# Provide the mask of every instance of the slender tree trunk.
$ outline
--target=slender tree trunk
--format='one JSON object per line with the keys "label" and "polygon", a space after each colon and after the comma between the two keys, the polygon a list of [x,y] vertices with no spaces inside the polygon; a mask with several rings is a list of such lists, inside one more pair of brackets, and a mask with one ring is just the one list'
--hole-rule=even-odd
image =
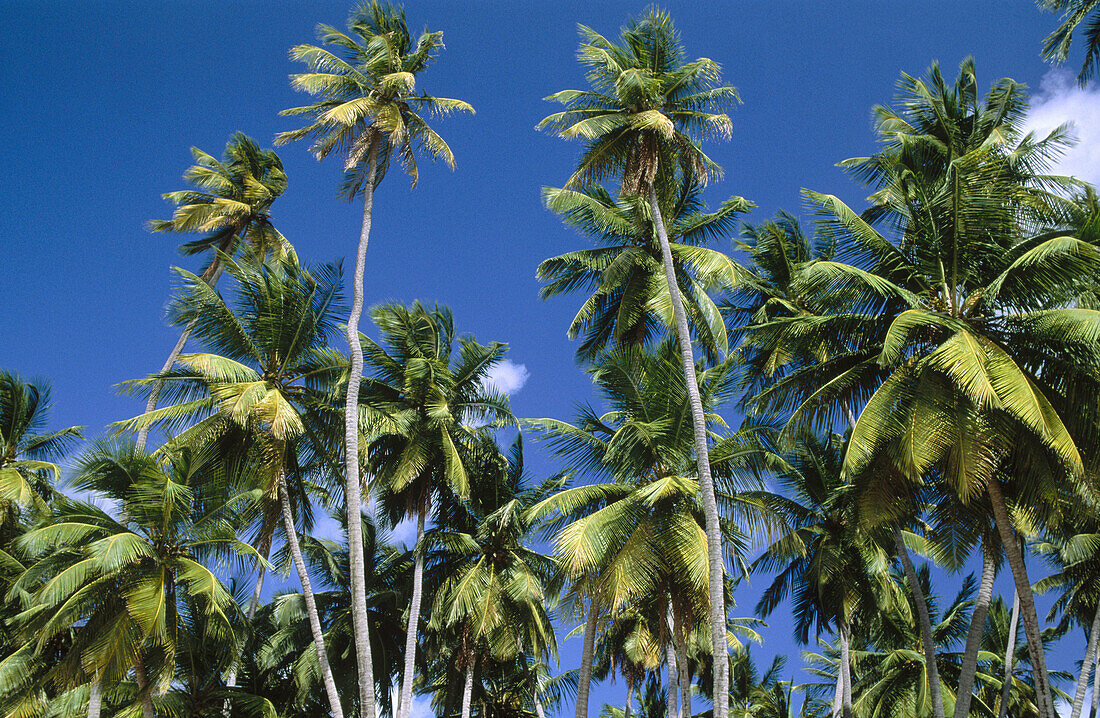
{"label": "slender tree trunk", "polygon": [[462,702],[461,713],[462,718],[470,718],[471,714],[471,702],[475,665],[476,657],[471,657],[466,668]]}
{"label": "slender tree trunk", "polygon": [[102,703],[102,684],[100,675],[98,673],[90,685],[87,718],[100,718]]}
{"label": "slender tree trunk", "polygon": [[359,444],[358,397],[363,367],[363,356],[359,336],[359,325],[364,299],[364,283],[365,260],[372,220],[373,195],[377,167],[378,141],[376,136],[368,149],[368,169],[363,191],[363,213],[353,281],[353,302],[346,329],[350,358],[349,377],[345,399],[345,487],[347,507],[352,622],[359,680],[361,718],[375,718],[374,678],[365,590],[366,582],[361,520],[361,479],[359,467]]}
{"label": "slender tree trunk", "polygon": [[1019,595],[1014,591],[1013,603],[1012,608],[1004,662],[1004,674],[1000,705],[998,709],[998,718],[1006,718],[1007,714],[1013,681],[1013,667],[1018,629],[1019,613]]}
{"label": "slender tree trunk", "polygon": [[970,707],[977,666],[978,654],[990,603],[996,570],[996,556],[987,536],[982,542],[983,564],[981,580],[973,611],[960,671],[959,685],[956,697],[955,709],[953,714],[954,718],[968,718],[970,714]]}
{"label": "slender tree trunk", "polygon": [[626,703],[624,709],[624,718],[631,718],[632,703],[633,697],[633,679],[628,677],[627,680],[627,688]]}
{"label": "slender tree trunk", "polygon": [[850,667],[851,663],[850,652],[850,630],[846,621],[842,621],[839,628],[840,638],[842,687],[841,714],[842,718],[850,718],[852,711],[852,684]]}
{"label": "slender tree trunk", "polygon": [[594,655],[594,649],[600,602],[598,595],[593,595],[590,599],[589,613],[586,620],[577,693],[577,702],[575,708],[575,718],[587,718],[590,688]]}
{"label": "slender tree trunk", "polygon": [[545,718],[545,713],[539,695],[539,690],[537,678],[528,661],[525,652],[522,634],[517,637],[517,646],[522,664],[523,670],[531,686],[533,704],[537,718]]}
{"label": "slender tree trunk", "polygon": [[416,542],[414,549],[414,568],[412,592],[406,631],[405,658],[404,672],[398,709],[398,718],[409,718],[411,710],[412,686],[415,668],[416,644],[420,614],[424,564],[424,537],[428,498],[426,494],[421,499],[418,508]]}
{"label": "slender tree trunk", "polygon": [[1091,704],[1090,718],[1096,718],[1100,709],[1100,649],[1094,654],[1093,681],[1093,690]]}
{"label": "slender tree trunk", "polygon": [[277,479],[279,497],[281,505],[286,539],[301,584],[305,604],[327,698],[333,718],[343,718],[342,708],[325,648],[324,637],[307,569],[301,553],[286,485],[284,470],[280,460]]}
{"label": "slender tree trunk", "polygon": [[[250,628],[259,606],[266,570],[265,565],[261,564],[258,570],[257,579],[250,600],[246,616],[246,622]],[[226,680],[226,687],[231,689],[235,687],[240,666],[239,659],[235,660]],[[262,541],[263,550],[262,555],[265,561],[268,557],[272,538],[269,533]],[[223,714],[228,718],[231,714],[231,701],[228,696],[224,701]]]}
{"label": "slender tree trunk", "polygon": [[669,610],[670,615],[672,636],[675,641],[678,672],[678,679],[680,691],[680,714],[685,718],[691,718],[691,685],[687,651],[686,631],[681,617],[673,610]]}
{"label": "slender tree trunk", "polygon": [[1040,633],[1040,627],[1030,583],[1020,547],[1016,539],[999,482],[996,478],[991,478],[987,483],[987,492],[990,498],[996,522],[1014,579],[1034,676],[1038,710],[1041,718],[1057,718],[1054,711],[1044,651]]}
{"label": "slender tree trunk", "polygon": [[934,718],[945,718],[945,713],[936,658],[936,652],[932,637],[932,628],[930,616],[925,596],[902,536],[901,529],[895,528],[893,533],[896,548],[912,592],[918,616],[922,646],[926,665],[926,674]]}
{"label": "slender tree trunk", "polygon": [[[169,371],[174,365],[186,344],[195,323],[191,321],[183,331],[159,373],[163,374]],[[220,258],[216,255],[201,277],[212,288],[216,285],[224,268]],[[145,413],[153,412],[156,408],[163,385],[163,381],[158,380],[154,384],[145,408]],[[138,451],[144,451],[148,436],[151,427],[145,426],[139,430],[135,440],[135,445]],[[231,241],[226,241],[219,246],[218,251],[224,252],[228,249]]]}
{"label": "slender tree trunk", "polygon": [[669,241],[654,186],[650,183],[648,187],[648,199],[660,245],[667,284],[673,306],[687,389],[692,413],[696,460],[704,512],[708,549],[709,610],[712,637],[714,718],[727,718],[729,705],[728,688],[729,677],[724,596],[724,562],[720,523],[709,459],[705,419],[696,375],[691,336],[677,281]]}
{"label": "slender tree trunk", "polygon": [[830,715],[834,718],[840,717],[843,695],[843,689],[844,683],[843,672],[841,669],[840,663],[838,660],[837,677],[833,700]]}
{"label": "slender tree trunk", "polygon": [[1081,673],[1077,684],[1070,718],[1079,718],[1082,711],[1090,672],[1097,650],[1097,645],[1100,640],[1100,603],[1098,603],[1091,628],[1089,634],[1085,656],[1082,665]]}
{"label": "slender tree trunk", "polygon": [[668,686],[666,699],[667,707],[667,718],[679,718],[679,713],[677,709],[677,700],[678,684],[676,667],[677,663],[676,653],[670,629],[669,641],[666,649],[667,679]]}
{"label": "slender tree trunk", "polygon": [[143,657],[140,648],[135,655],[134,660],[135,677],[142,708],[142,714],[143,718],[155,718],[155,712]]}

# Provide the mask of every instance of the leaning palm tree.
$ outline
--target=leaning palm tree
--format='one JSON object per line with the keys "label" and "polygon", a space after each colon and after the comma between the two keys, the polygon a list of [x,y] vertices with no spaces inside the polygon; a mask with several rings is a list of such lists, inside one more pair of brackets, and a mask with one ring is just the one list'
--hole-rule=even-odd
{"label": "leaning palm tree", "polygon": [[[242,133],[235,133],[227,144],[221,161],[193,146],[191,152],[197,162],[184,173],[183,178],[195,188],[167,193],[162,196],[177,206],[170,220],[151,220],[147,225],[151,232],[200,233],[200,238],[185,243],[179,248],[184,255],[208,254],[209,258],[201,273],[202,279],[211,286],[216,285],[224,269],[223,256],[235,257],[244,249],[256,255],[293,253],[293,249],[271,222],[270,206],[286,191],[287,179],[280,159],[274,151],[261,149],[256,142]],[[187,343],[192,327],[186,325],[161,370],[162,374],[170,370]],[[159,385],[149,394],[145,411],[150,412],[156,408],[160,393]],[[139,448],[144,448],[149,429],[145,427],[138,431],[136,442]]]}
{"label": "leaning palm tree", "polygon": [[1037,0],[1039,7],[1045,10],[1061,14],[1061,24],[1043,40],[1042,58],[1060,63],[1067,61],[1074,33],[1084,21],[1088,23],[1085,29],[1085,58],[1077,77],[1078,83],[1083,87],[1100,66],[1100,2],[1096,0]]}
{"label": "leaning palm tree", "polygon": [[[424,152],[434,160],[442,159],[453,170],[455,157],[446,142],[429,126],[426,117],[474,111],[467,102],[415,93],[415,76],[424,70],[443,47],[442,33],[425,31],[414,41],[408,30],[403,9],[375,0],[355,8],[348,21],[350,36],[322,23],[317,26],[318,40],[334,49],[302,44],[289,51],[292,59],[307,63],[309,72],[291,76],[292,87],[320,98],[315,104],[284,110],[281,114],[306,116],[309,124],[296,130],[280,133],[275,140],[280,144],[308,138],[313,140],[311,150],[319,161],[334,153],[343,156],[345,175],[341,193],[349,202],[362,195],[363,214],[353,279],[353,299],[346,330],[352,368],[345,397],[344,455],[346,471],[346,501],[357,512],[361,504],[361,482],[358,413],[357,402],[364,361],[359,340],[359,323],[364,302],[363,285],[365,258],[371,227],[374,191],[385,175],[394,154],[416,186],[417,176],[416,149]],[[361,675],[370,678],[371,662],[365,599],[365,580],[358,522],[350,521],[348,538],[351,551],[351,579],[357,660]],[[361,687],[361,710],[364,718],[374,718],[374,697],[367,693],[372,680],[363,680]]]}
{"label": "leaning palm tree", "polygon": [[592,90],[565,90],[548,98],[566,104],[566,110],[546,117],[539,126],[566,138],[583,138],[589,142],[566,188],[587,187],[614,176],[622,179],[622,194],[641,196],[647,201],[658,241],[692,406],[696,461],[706,517],[708,544],[710,620],[713,641],[715,718],[725,718],[728,676],[725,634],[724,569],[719,516],[709,462],[706,423],[698,390],[690,330],[677,275],[658,188],[676,182],[677,173],[702,184],[721,170],[700,148],[696,140],[705,135],[729,136],[732,124],[723,110],[738,100],[735,88],[720,85],[720,65],[704,57],[688,63],[670,16],[651,7],[639,18],[627,22],[619,45],[581,25],[582,41],[577,57],[587,68]]}
{"label": "leaning palm tree", "polygon": [[381,343],[363,338],[370,375],[364,379],[362,402],[376,422],[370,427],[375,437],[367,449],[366,465],[379,487],[379,502],[392,524],[409,517],[416,520],[415,558],[411,599],[408,616],[405,661],[398,711],[399,718],[408,718],[411,708],[418,630],[420,624],[425,552],[425,527],[433,508],[452,498],[460,502],[469,498],[474,464],[486,459],[481,424],[496,426],[517,425],[506,398],[488,383],[488,372],[505,356],[506,344],[480,345],[470,337],[457,338],[450,310],[440,306],[430,309],[415,301],[411,307],[393,303],[375,308],[371,314],[381,333]]}
{"label": "leaning palm tree", "polygon": [[193,326],[193,333],[214,351],[181,355],[177,361],[181,368],[128,384],[139,392],[164,383],[177,403],[120,423],[120,431],[161,424],[171,431],[184,429],[172,442],[181,445],[203,445],[235,427],[246,428],[252,450],[261,458],[266,494],[279,500],[285,538],[300,581],[331,713],[342,718],[342,708],[327,657],[323,635],[307,569],[300,548],[288,483],[288,469],[293,466],[299,442],[315,438],[313,413],[330,411],[330,387],[345,374],[345,361],[324,346],[336,327],[335,315],[340,309],[340,266],[327,264],[310,273],[298,264],[296,257],[271,258],[266,262],[235,262],[223,256],[226,268],[238,285],[235,307],[199,276],[178,269],[186,284],[171,308],[175,323]]}

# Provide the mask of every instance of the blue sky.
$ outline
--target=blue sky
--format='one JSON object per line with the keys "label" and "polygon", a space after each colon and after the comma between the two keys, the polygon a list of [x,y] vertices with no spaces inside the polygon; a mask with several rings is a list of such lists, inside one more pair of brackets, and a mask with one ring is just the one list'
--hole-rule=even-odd
{"label": "blue sky", "polygon": [[[56,425],[83,424],[94,438],[108,423],[138,414],[140,404],[115,392],[115,384],[157,370],[178,334],[163,321],[174,266],[197,267],[176,253],[177,238],[146,233],[143,223],[172,214],[160,193],[180,189],[193,145],[218,156],[234,131],[243,131],[268,147],[275,133],[297,126],[276,112],[308,100],[289,89],[287,74],[301,70],[285,53],[296,43],[311,42],[317,21],[342,27],[350,7],[347,2],[284,3],[230,2],[158,3],[5,2],[0,51],[7,74],[0,93],[5,132],[0,154],[0,238],[4,259],[0,298],[0,366],[53,381]],[[437,123],[458,158],[456,172],[424,163],[415,192],[398,172],[391,173],[378,192],[365,284],[368,303],[419,298],[452,306],[457,327],[483,341],[506,341],[518,376],[512,402],[517,416],[566,418],[576,402],[591,399],[590,383],[576,365],[565,330],[579,303],[572,298],[539,301],[535,269],[541,259],[587,245],[540,204],[539,189],[566,181],[579,148],[532,129],[554,107],[541,98],[560,89],[584,86],[583,74],[575,59],[578,21],[610,35],[645,3],[612,2],[408,2],[409,26],[443,30],[447,49],[420,81],[423,90],[472,102],[478,114]],[[981,87],[1007,75],[1028,84],[1038,96],[1034,124],[1046,128],[1076,117],[1084,142],[1067,160],[1066,169],[1087,179],[1100,180],[1100,99],[1095,91],[1078,91],[1038,59],[1040,41],[1055,23],[1027,0],[892,2],[727,1],[669,4],[690,56],[707,56],[722,63],[726,81],[738,87],[745,103],[732,113],[733,140],[708,146],[727,176],[706,191],[712,205],[736,193],[759,205],[747,219],[762,222],[780,208],[800,212],[800,187],[831,192],[858,206],[866,193],[834,166],[837,161],[875,151],[869,109],[892,101],[900,71],[921,74],[937,59],[949,78],[966,55],[974,55]],[[317,263],[352,256],[361,210],[335,199],[339,176],[337,162],[316,163],[300,144],[279,149],[289,177],[289,190],[272,208],[276,223],[307,261]],[[762,653],[796,653],[783,613],[776,614]],[[1081,654],[1076,635],[1053,660],[1062,669]],[[563,664],[574,665],[580,642],[572,639],[563,650]],[[622,685],[596,691],[594,701],[618,700]],[[742,615],[755,603],[755,589],[737,596]],[[557,469],[547,457],[535,457],[534,466],[545,474]]]}

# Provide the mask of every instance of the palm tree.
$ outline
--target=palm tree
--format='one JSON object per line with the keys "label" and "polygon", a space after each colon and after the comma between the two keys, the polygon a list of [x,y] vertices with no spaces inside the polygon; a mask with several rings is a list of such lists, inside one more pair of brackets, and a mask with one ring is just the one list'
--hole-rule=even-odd
{"label": "palm tree", "polygon": [[708,543],[710,619],[713,642],[714,672],[715,718],[727,718],[727,656],[725,638],[724,567],[718,510],[708,456],[706,421],[698,390],[691,336],[657,187],[675,182],[677,172],[702,184],[720,168],[701,151],[695,137],[706,135],[730,136],[731,122],[723,110],[738,100],[735,88],[719,85],[719,64],[705,58],[685,63],[685,54],[670,16],[651,7],[638,19],[627,22],[618,45],[585,26],[579,27],[583,40],[577,58],[588,68],[592,91],[566,90],[548,98],[565,104],[566,110],[546,117],[539,126],[567,138],[581,137],[588,141],[579,166],[565,187],[588,187],[615,175],[622,179],[622,194],[646,197],[661,252],[692,410],[698,480],[701,485]]}
{"label": "palm tree", "polygon": [[[638,196],[614,198],[606,188],[598,185],[579,189],[544,189],[545,203],[567,223],[603,246],[568,253],[542,261],[537,278],[548,283],[541,291],[542,298],[581,291],[591,292],[568,329],[571,340],[584,332],[584,340],[577,350],[577,359],[590,362],[602,349],[623,344],[646,346],[656,337],[675,328],[668,285],[665,281],[660,247],[648,202]],[[661,185],[662,199],[672,255],[676,264],[679,289],[691,325],[704,353],[713,360],[728,353],[728,341],[718,308],[708,293],[722,292],[737,282],[740,269],[728,256],[704,246],[707,241],[730,234],[737,216],[753,205],[739,197],[731,197],[715,212],[706,212],[701,201],[702,188],[689,174],[677,185]]]}
{"label": "palm tree", "polygon": [[60,680],[85,682],[84,673],[95,683],[133,667],[144,717],[153,718],[153,690],[164,690],[175,671],[183,603],[201,615],[218,666],[232,662],[236,645],[230,613],[237,608],[228,592],[204,561],[214,561],[222,566],[242,556],[256,556],[250,547],[237,540],[226,519],[233,506],[248,496],[233,496],[226,502],[208,500],[201,488],[215,456],[185,449],[164,451],[158,459],[129,444],[100,440],[82,456],[74,486],[118,503],[121,508],[119,519],[88,503],[61,499],[49,520],[20,539],[27,552],[45,556],[21,580],[38,585],[34,605],[22,616],[23,630],[34,635],[38,651],[77,625],[81,637],[54,671]]}
{"label": "palm tree", "polygon": [[52,497],[54,484],[60,477],[59,468],[50,460],[57,460],[83,438],[80,427],[73,427],[42,433],[48,422],[48,415],[51,404],[49,383],[41,380],[26,382],[12,372],[0,370],[0,551],[5,548],[9,538],[6,534],[12,530],[17,507],[32,507],[42,511],[47,508],[46,501]]}
{"label": "palm tree", "polygon": [[1038,6],[1044,10],[1061,14],[1061,24],[1043,40],[1042,57],[1047,60],[1061,63],[1067,60],[1073,38],[1073,34],[1082,22],[1088,21],[1085,31],[1086,52],[1084,61],[1077,77],[1078,82],[1083,88],[1100,64],[1100,2],[1096,0],[1037,0]]}
{"label": "palm tree", "polygon": [[323,635],[306,565],[301,553],[287,479],[298,441],[314,438],[311,413],[328,411],[329,388],[346,370],[342,359],[325,348],[326,339],[334,331],[340,296],[340,266],[324,265],[310,274],[291,256],[270,259],[263,264],[222,259],[238,287],[236,308],[198,276],[179,269],[185,288],[171,308],[175,323],[193,326],[193,333],[217,353],[182,354],[177,361],[182,368],[130,383],[136,392],[164,382],[178,403],[120,423],[120,431],[159,424],[173,430],[199,419],[173,440],[180,445],[202,444],[233,427],[244,427],[263,464],[267,495],[279,500],[285,538],[300,580],[330,709],[336,718],[342,718],[343,713],[326,654]]}
{"label": "palm tree", "polygon": [[[181,245],[180,250],[185,256],[207,253],[210,258],[201,273],[202,279],[212,287],[216,285],[224,268],[223,256],[236,257],[242,248],[258,256],[291,254],[294,250],[272,224],[270,206],[287,188],[287,178],[280,159],[273,150],[261,150],[254,140],[241,133],[235,133],[228,142],[221,161],[193,146],[191,152],[197,162],[184,173],[183,179],[193,185],[194,189],[165,193],[163,197],[177,206],[170,220],[151,220],[147,225],[151,232],[202,233],[200,238]],[[160,372],[168,372],[187,343],[192,327],[186,326]],[[158,384],[149,394],[145,411],[150,412],[156,408],[161,388]],[[144,427],[138,431],[136,443],[139,449],[144,448],[149,428]]]}
{"label": "palm tree", "polygon": [[[448,145],[427,123],[427,116],[443,116],[456,112],[473,112],[472,106],[462,101],[415,93],[415,76],[427,67],[443,47],[442,33],[425,31],[414,41],[408,30],[403,9],[375,0],[359,5],[348,18],[350,36],[322,23],[317,26],[318,40],[333,49],[304,44],[291,48],[290,58],[307,63],[309,72],[290,76],[292,87],[320,98],[315,104],[284,110],[282,115],[302,115],[309,119],[307,126],[277,135],[278,144],[309,138],[313,140],[311,150],[319,161],[335,152],[343,156],[345,173],[341,193],[349,202],[362,195],[363,213],[353,280],[353,299],[346,327],[352,369],[345,396],[345,441],[346,501],[357,511],[361,505],[361,486],[358,413],[357,402],[364,362],[359,337],[359,323],[364,302],[363,285],[365,258],[371,227],[374,191],[385,175],[394,153],[415,186],[418,175],[415,147],[454,168],[454,156]],[[374,718],[374,697],[367,693],[373,684],[365,596],[365,579],[358,522],[349,522],[355,640],[359,670],[365,678],[361,685],[361,716]]]}
{"label": "palm tree", "polygon": [[393,525],[406,518],[415,518],[417,528],[412,592],[408,616],[405,661],[398,712],[399,718],[408,718],[411,705],[425,558],[424,532],[435,495],[462,501],[470,495],[472,464],[484,453],[477,423],[499,426],[516,425],[507,398],[487,384],[488,371],[504,357],[506,344],[480,345],[471,338],[456,338],[451,310],[437,306],[431,310],[416,302],[409,307],[393,303],[372,309],[372,318],[382,334],[380,344],[363,337],[370,375],[364,378],[362,402],[375,419],[374,438],[367,449],[367,467],[380,487],[379,502]]}
{"label": "palm tree", "polygon": [[[918,482],[932,471],[965,502],[985,491],[1017,585],[1029,644],[1035,653],[1043,715],[1052,714],[1034,604],[1006,506],[1004,488],[1017,486],[1036,502],[1050,476],[1067,476],[1083,491],[1081,458],[1071,433],[1088,436],[1096,422],[1087,396],[1097,388],[1091,375],[1100,359],[1094,348],[1100,313],[1070,306],[1100,264],[1100,254],[1090,243],[1053,231],[1070,204],[1049,190],[1070,185],[1065,179],[1038,174],[1063,141],[1060,130],[1041,140],[1019,136],[1018,123],[1026,106],[1019,86],[1008,80],[997,82],[984,102],[978,101],[972,64],[968,60],[952,88],[933,66],[928,82],[905,76],[904,112],[878,110],[885,149],[875,156],[844,163],[879,188],[863,218],[833,196],[806,193],[828,218],[827,229],[837,246],[837,261],[816,261],[802,269],[802,296],[812,302],[812,315],[780,319],[751,330],[749,341],[760,351],[807,355],[812,346],[826,360],[792,366],[786,376],[756,397],[758,409],[792,408],[792,423],[836,421],[847,408],[862,406],[845,459],[845,476],[856,477],[870,467],[893,467],[903,480]],[[892,241],[871,225],[876,218],[900,231]]]}

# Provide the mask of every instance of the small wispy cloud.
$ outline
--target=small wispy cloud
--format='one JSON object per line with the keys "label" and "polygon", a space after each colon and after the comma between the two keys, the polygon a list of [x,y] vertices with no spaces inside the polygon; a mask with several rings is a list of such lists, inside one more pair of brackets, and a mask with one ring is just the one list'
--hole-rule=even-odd
{"label": "small wispy cloud", "polygon": [[530,375],[525,365],[515,363],[508,359],[504,359],[490,369],[486,378],[487,385],[504,394],[511,395],[521,390],[526,383]]}
{"label": "small wispy cloud", "polygon": [[1100,184],[1100,88],[1093,84],[1083,88],[1079,87],[1072,72],[1060,68],[1049,71],[1042,79],[1039,92],[1033,96],[1025,125],[1027,130],[1033,131],[1041,138],[1064,123],[1072,123],[1071,133],[1077,138],[1077,143],[1066,151],[1053,169],[1055,173],[1072,176],[1093,184]]}

